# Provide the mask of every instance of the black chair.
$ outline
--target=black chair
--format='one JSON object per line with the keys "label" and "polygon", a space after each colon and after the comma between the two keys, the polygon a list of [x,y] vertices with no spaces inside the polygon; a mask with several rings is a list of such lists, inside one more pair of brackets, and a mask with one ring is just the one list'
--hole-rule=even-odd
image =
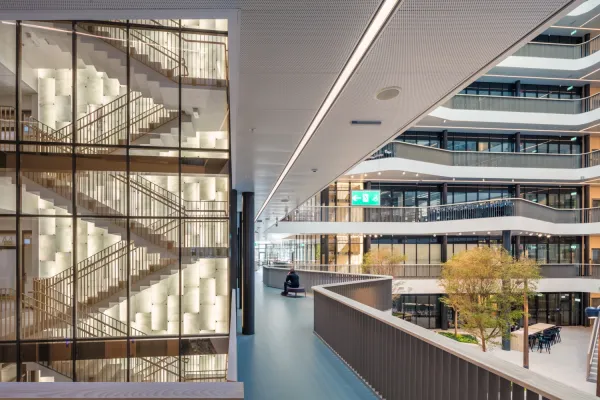
{"label": "black chair", "polygon": [[560,334],[562,327],[556,327],[555,329],[556,335],[556,339],[559,344],[561,342],[561,338]]}

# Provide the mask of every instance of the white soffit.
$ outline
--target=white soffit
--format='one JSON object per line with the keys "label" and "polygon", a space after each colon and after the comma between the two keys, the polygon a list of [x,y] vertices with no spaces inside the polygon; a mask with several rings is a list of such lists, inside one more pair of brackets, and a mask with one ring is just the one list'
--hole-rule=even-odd
{"label": "white soffit", "polygon": [[[230,50],[232,81],[231,90],[235,188],[241,191],[255,191],[256,211],[260,208],[380,4],[382,0],[169,0],[106,0],[93,2],[77,0],[2,0],[0,18],[45,19],[187,18],[218,17],[221,10],[239,10],[239,14],[229,20],[230,31],[239,24],[239,35],[233,35]],[[576,0],[451,0],[407,0],[402,3],[293,167],[261,217],[282,217],[286,206],[291,209],[325,186],[385,142],[394,137],[437,104],[477,77],[559,18],[583,2]],[[396,99],[385,102],[375,101],[374,96],[379,90],[389,86],[398,86],[403,89]],[[382,120],[382,126],[350,127],[350,120]]]}
{"label": "white soffit", "polygon": [[[394,137],[432,109],[434,105],[447,98],[508,55],[560,16],[557,12],[568,12],[563,7],[570,2],[558,0],[532,2],[524,0],[506,2],[502,1],[486,2],[467,0],[449,2],[414,0],[405,0],[357,70],[318,130],[301,155],[262,216],[281,217],[286,204],[291,208],[315,193],[373,150]],[[381,88],[397,86],[403,89],[395,100],[380,102],[373,97]],[[350,126],[350,120],[382,120],[381,126]],[[268,193],[257,190],[257,208]],[[281,203],[280,198],[289,197],[290,203]],[[317,167],[318,173],[310,172]]]}

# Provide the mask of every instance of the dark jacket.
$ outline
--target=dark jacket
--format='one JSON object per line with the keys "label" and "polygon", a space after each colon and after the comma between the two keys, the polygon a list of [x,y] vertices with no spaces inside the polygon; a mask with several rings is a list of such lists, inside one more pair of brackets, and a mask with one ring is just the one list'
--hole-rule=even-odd
{"label": "dark jacket", "polygon": [[289,272],[286,278],[286,282],[289,282],[289,286],[293,288],[295,288],[299,287],[299,276],[294,272]]}

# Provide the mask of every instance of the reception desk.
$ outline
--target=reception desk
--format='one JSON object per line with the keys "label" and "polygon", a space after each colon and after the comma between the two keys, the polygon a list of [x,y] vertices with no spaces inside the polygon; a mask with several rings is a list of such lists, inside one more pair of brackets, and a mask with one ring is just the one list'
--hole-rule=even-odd
{"label": "reception desk", "polygon": [[[511,350],[518,351],[523,351],[523,336],[524,332],[522,329],[517,331],[511,332],[511,337],[510,346]],[[529,326],[528,333],[530,335],[555,327],[555,325],[542,323],[538,323]]]}

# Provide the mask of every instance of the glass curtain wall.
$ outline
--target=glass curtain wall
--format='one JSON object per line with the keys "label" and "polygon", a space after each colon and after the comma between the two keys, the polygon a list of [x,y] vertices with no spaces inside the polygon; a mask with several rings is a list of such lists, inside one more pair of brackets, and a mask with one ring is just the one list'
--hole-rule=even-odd
{"label": "glass curtain wall", "polygon": [[4,21],[1,25],[0,62],[8,75],[0,83],[0,153],[4,175],[0,183],[0,230],[3,238],[0,248],[0,362],[4,367],[1,381],[54,380],[130,382],[224,381],[229,304],[229,254],[228,202],[230,186],[227,45],[226,21],[208,20],[79,21],[27,22]]}

